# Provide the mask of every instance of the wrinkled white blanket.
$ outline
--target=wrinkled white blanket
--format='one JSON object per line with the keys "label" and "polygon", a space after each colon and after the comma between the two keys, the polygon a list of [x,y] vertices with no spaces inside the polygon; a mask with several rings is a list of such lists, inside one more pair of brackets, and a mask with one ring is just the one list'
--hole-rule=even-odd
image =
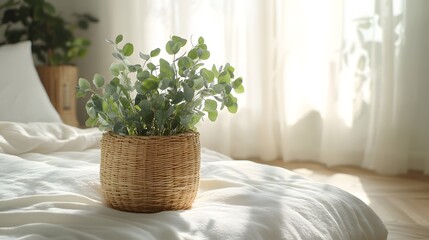
{"label": "wrinkled white blanket", "polygon": [[0,122],[0,239],[172,239],[211,239],[216,240],[247,239],[386,239],[387,232],[382,222],[368,206],[353,196],[335,187],[307,180],[287,170],[254,163],[247,161],[233,161],[223,155],[204,149],[202,155],[201,181],[200,188],[192,209],[183,211],[169,211],[153,214],[141,214],[122,212],[105,207],[98,192],[100,152],[98,148],[100,133],[95,129],[83,130],[60,124],[23,124]]}

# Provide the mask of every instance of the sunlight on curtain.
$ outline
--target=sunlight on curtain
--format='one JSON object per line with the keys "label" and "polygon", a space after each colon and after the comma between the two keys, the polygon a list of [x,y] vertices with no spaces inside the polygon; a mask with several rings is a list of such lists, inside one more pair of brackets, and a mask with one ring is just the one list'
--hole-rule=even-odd
{"label": "sunlight on curtain", "polygon": [[292,126],[312,111],[318,111],[322,116],[326,116],[327,101],[326,96],[329,91],[330,71],[334,58],[338,53],[340,46],[339,36],[341,28],[341,24],[337,21],[341,16],[341,1],[278,1],[276,6],[284,11],[278,13],[277,18],[279,24],[283,24],[278,31],[278,38],[282,43],[284,58],[283,66],[279,66],[278,72],[283,75],[277,81],[284,84],[278,95],[282,96],[284,104],[283,106],[287,125]]}
{"label": "sunlight on curtain", "polygon": [[[428,29],[424,29],[429,20],[424,10],[429,4],[423,0],[368,0],[356,1],[334,0],[180,0],[170,0],[146,1],[126,0],[133,7],[131,11],[120,13],[122,1],[109,1],[112,11],[119,17],[130,26],[130,40],[142,47],[139,51],[149,52],[174,34],[195,40],[200,36],[204,37],[211,53],[211,61],[217,63],[230,62],[244,79],[246,94],[239,96],[239,110],[236,115],[220,114],[217,122],[212,123],[207,120],[199,128],[204,146],[238,158],[257,158],[265,160],[281,159],[286,160],[315,160],[329,165],[348,164],[361,166],[384,173],[396,174],[405,172],[410,168],[423,170],[429,173],[429,126],[429,108],[423,103],[429,100],[423,89],[429,89],[427,78],[429,51],[424,41],[428,36]],[[120,27],[113,26],[112,31]]]}

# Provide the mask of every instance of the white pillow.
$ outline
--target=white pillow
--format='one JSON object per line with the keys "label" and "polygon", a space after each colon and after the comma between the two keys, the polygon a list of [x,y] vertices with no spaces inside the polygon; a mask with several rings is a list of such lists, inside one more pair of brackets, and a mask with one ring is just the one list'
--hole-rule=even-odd
{"label": "white pillow", "polygon": [[0,47],[0,121],[6,121],[26,123],[31,122],[63,122],[50,101],[36,71],[32,57],[30,41],[26,41],[15,44],[5,45]]}

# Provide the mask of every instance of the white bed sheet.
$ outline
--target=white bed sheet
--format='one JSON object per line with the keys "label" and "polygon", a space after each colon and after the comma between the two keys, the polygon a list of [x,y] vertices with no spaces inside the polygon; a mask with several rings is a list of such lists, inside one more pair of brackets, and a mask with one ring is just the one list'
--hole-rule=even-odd
{"label": "white bed sheet", "polygon": [[202,153],[201,178],[200,188],[192,209],[181,211],[169,211],[152,214],[139,214],[118,211],[105,206],[98,191],[99,181],[99,146],[100,132],[94,129],[82,130],[61,124],[45,123],[22,124],[6,122],[0,122],[0,239],[190,239],[217,239],[221,240],[236,239],[372,239],[386,239],[387,233],[386,228],[376,214],[364,203],[350,194],[335,187],[305,179],[296,174],[284,169],[258,164],[248,161],[234,161],[218,153],[205,149]]}

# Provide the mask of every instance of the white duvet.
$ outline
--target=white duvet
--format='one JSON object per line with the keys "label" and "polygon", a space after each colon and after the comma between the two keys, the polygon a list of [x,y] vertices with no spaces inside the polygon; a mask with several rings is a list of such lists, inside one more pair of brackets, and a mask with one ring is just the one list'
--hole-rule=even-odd
{"label": "white duvet", "polygon": [[368,206],[353,196],[335,187],[307,180],[287,170],[254,163],[247,161],[234,161],[220,154],[204,149],[202,154],[201,177],[200,188],[192,209],[183,211],[169,211],[153,214],[140,214],[117,211],[106,207],[98,191],[99,181],[99,148],[100,131],[93,129],[83,130],[60,124],[23,124],[0,122],[0,239],[114,239],[118,240],[133,239],[211,239],[215,240],[242,239],[357,239],[386,239],[387,232],[382,222]]}

